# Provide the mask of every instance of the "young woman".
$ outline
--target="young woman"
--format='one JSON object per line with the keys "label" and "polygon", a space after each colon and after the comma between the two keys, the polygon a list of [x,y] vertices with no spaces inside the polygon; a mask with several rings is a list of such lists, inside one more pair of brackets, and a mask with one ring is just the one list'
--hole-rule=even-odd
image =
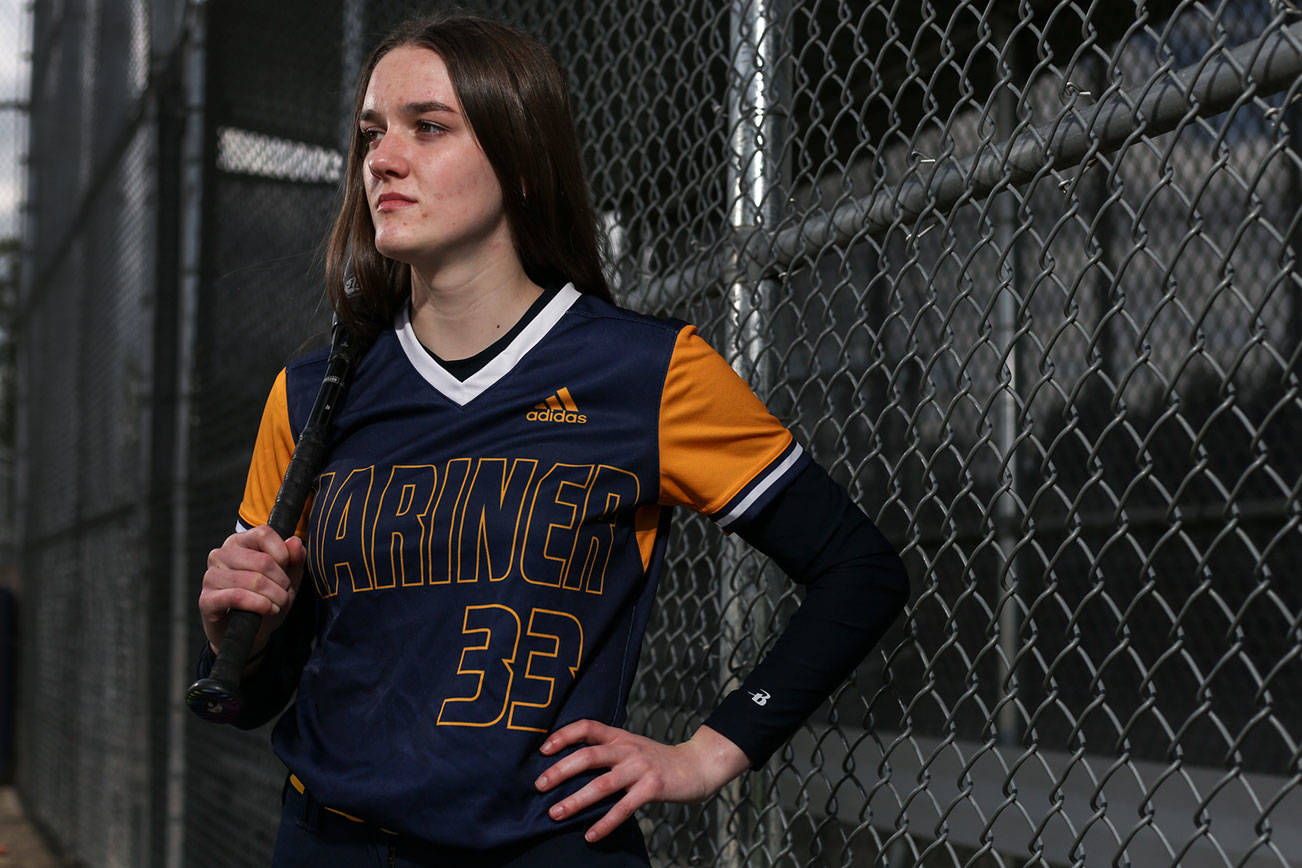
{"label": "young woman", "polygon": [[[597,235],[562,74],[544,48],[514,29],[473,17],[409,22],[380,43],[362,73],[342,207],[331,236],[328,271],[330,297],[343,322],[374,339],[337,414],[331,453],[299,535],[282,541],[264,522],[325,366],[323,352],[292,361],[274,382],[258,435],[237,531],[211,554],[198,605],[208,640],[199,671],[206,675],[232,607],[265,615],[245,682],[244,726],[261,725],[297,696],[274,730],[273,747],[291,772],[274,862],[283,865],[431,864],[647,864],[633,812],[652,801],[700,801],[777,749],[874,645],[904,605],[908,587],[900,559],[870,522],[689,324],[637,315],[613,306],[599,260]],[[620,728],[658,578],[672,506],[699,510],[751,542],[807,587],[805,599],[772,651],[686,742],[668,746]]]}

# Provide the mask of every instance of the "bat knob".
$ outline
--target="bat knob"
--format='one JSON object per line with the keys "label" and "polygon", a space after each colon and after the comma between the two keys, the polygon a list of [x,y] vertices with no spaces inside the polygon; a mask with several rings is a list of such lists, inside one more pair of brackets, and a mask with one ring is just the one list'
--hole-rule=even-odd
{"label": "bat knob", "polygon": [[191,685],[186,695],[186,703],[194,713],[208,721],[219,723],[232,723],[238,716],[242,706],[242,699],[237,689],[211,678],[203,678]]}

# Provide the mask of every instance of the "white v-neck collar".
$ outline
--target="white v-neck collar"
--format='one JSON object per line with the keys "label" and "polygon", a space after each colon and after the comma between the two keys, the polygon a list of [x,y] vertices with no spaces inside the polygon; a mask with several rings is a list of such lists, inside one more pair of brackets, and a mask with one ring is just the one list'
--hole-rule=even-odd
{"label": "white v-neck collar", "polygon": [[512,370],[525,355],[548,333],[581,295],[570,282],[565,285],[500,353],[464,381],[458,380],[432,358],[416,337],[410,322],[409,306],[404,305],[395,319],[395,329],[398,340],[407,358],[416,370],[433,388],[458,405],[463,406],[484,392]]}

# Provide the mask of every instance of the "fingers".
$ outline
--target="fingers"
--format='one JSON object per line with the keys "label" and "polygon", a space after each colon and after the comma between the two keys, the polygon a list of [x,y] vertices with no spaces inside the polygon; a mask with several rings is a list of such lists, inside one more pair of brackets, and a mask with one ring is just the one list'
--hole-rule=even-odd
{"label": "fingers", "polygon": [[[215,589],[230,588],[244,588],[260,593],[271,591],[271,584],[289,591],[298,583],[291,580],[291,572],[300,572],[306,553],[301,541],[294,537],[288,542],[283,540],[270,528],[264,525],[244,533],[237,533],[227,538],[221,547],[210,552],[208,559],[208,571],[205,575],[205,586],[211,586]],[[277,596],[274,591],[269,595],[276,603],[284,603]]]}
{"label": "fingers", "polygon": [[539,750],[545,755],[552,755],[566,747],[579,743],[596,744],[608,742],[620,734],[626,734],[624,730],[611,727],[589,719],[581,719],[565,726],[550,735]]}
{"label": "fingers", "polygon": [[[264,552],[244,549],[236,549],[228,552],[223,549],[214,552],[204,577],[203,590],[212,605],[222,604],[230,608],[243,608],[261,613],[276,613],[289,602],[294,585],[283,568]],[[256,601],[253,597],[265,598],[266,604]],[[239,601],[253,603],[252,607],[241,605]]]}
{"label": "fingers", "polygon": [[199,606],[206,633],[213,648],[220,647],[229,610],[239,609],[274,618],[266,632],[278,625],[280,617],[291,605],[303,574],[306,552],[301,540],[294,537],[284,541],[268,526],[264,525],[246,532],[233,534],[224,541],[221,547],[210,552],[199,598]]}
{"label": "fingers", "polygon": [[283,569],[291,563],[290,543],[282,539],[266,524],[248,531],[234,533],[226,539],[221,547],[210,552],[209,565],[213,565],[214,558],[220,564],[239,569],[253,568],[262,571],[259,567],[269,562]]}
{"label": "fingers", "polygon": [[559,820],[579,812],[626,788],[631,793],[636,789],[647,793],[647,798],[655,797],[660,781],[659,776],[644,763],[628,762],[610,764],[610,771],[595,778],[572,795],[554,804],[548,812],[552,819]]}
{"label": "fingers", "polygon": [[[625,795],[585,832],[585,841],[594,842],[607,836],[630,818],[637,809],[655,799],[655,790],[647,781],[636,780],[629,783]],[[598,784],[615,773],[611,772],[596,779],[573,796],[553,806],[549,811],[549,816],[556,822],[583,810],[611,794],[625,788],[612,783]]]}
{"label": "fingers", "polygon": [[611,768],[622,758],[621,751],[603,746],[595,746],[582,749],[558,761],[540,775],[535,784],[540,791],[545,792],[577,775],[595,768]]}
{"label": "fingers", "polygon": [[307,556],[305,544],[296,536],[292,536],[286,541],[289,557],[286,571],[291,581],[291,587],[296,590],[300,583],[303,575]]}
{"label": "fingers", "polygon": [[543,772],[535,782],[536,788],[543,793],[579,774],[597,768],[611,768],[625,755],[617,746],[611,747],[622,736],[633,738],[626,731],[590,720],[579,720],[564,727],[549,736],[539,750],[545,755],[552,755],[565,748],[577,744],[590,745],[560,759]]}
{"label": "fingers", "polygon": [[663,775],[660,767],[667,747],[649,739],[589,720],[580,720],[552,733],[541,748],[542,754],[551,755],[568,746],[583,743],[588,745],[560,759],[541,774],[534,785],[543,793],[584,772],[600,768],[609,769],[566,798],[551,806],[548,813],[553,820],[563,820],[621,791],[626,793],[605,815],[584,834],[588,842],[600,840],[626,821],[639,807],[659,797],[663,788]]}
{"label": "fingers", "polygon": [[288,566],[301,566],[305,563],[307,554],[304,542],[298,536],[291,536],[285,543],[288,555]]}
{"label": "fingers", "polygon": [[[607,773],[599,776],[572,795],[551,806],[547,814],[553,821],[559,821],[578,813],[622,790],[626,790],[624,797],[608,810],[602,818],[585,832],[585,840],[593,842],[601,839],[625,822],[640,807],[656,798],[659,786],[659,776],[642,764],[631,762],[618,763]],[[603,755],[596,748],[588,748],[596,766],[607,764],[597,758]],[[554,766],[538,780],[550,779]],[[553,786],[561,780],[550,781]],[[546,786],[540,785],[539,789],[546,790]]]}
{"label": "fingers", "polygon": [[622,791],[623,795],[584,836],[589,842],[601,839],[627,820],[640,807],[652,801],[697,802],[712,796],[722,785],[742,772],[748,763],[743,751],[716,731],[703,726],[689,741],[672,746],[591,720],[580,720],[561,728],[548,737],[540,749],[547,756],[575,744],[587,745],[561,758],[544,771],[534,784],[543,793],[582,773],[601,768],[608,769],[568,797],[553,804],[548,813],[553,820],[567,819]]}
{"label": "fingers", "polygon": [[618,802],[596,823],[585,832],[585,840],[589,842],[595,842],[607,836],[630,818],[637,809],[652,800],[649,796],[645,797],[638,794],[638,788],[634,787]]}
{"label": "fingers", "polygon": [[231,610],[243,610],[266,616],[275,616],[288,607],[290,600],[288,591],[272,583],[263,580],[255,587],[236,585],[221,588],[205,587],[200,595],[199,602],[201,614],[209,620],[220,619],[224,621],[227,613]]}

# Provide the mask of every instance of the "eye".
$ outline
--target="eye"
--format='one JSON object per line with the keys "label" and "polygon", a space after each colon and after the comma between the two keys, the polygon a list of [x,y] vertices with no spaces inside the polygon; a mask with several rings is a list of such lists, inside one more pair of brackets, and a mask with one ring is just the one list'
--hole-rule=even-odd
{"label": "eye", "polygon": [[383,129],[376,127],[364,127],[360,129],[360,138],[369,145],[373,145],[378,142],[384,133]]}
{"label": "eye", "polygon": [[417,131],[423,134],[440,134],[447,132],[447,128],[433,121],[421,119],[416,121],[416,127]]}

